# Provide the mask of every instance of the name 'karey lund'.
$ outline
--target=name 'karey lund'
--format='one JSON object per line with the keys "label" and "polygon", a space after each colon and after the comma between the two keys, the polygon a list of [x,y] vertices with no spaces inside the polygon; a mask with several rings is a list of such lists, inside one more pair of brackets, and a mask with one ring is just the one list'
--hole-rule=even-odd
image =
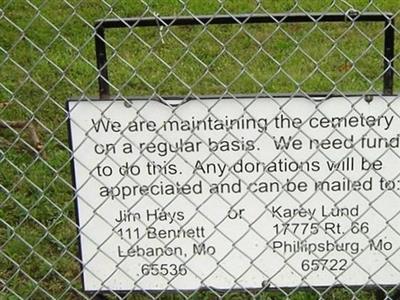
{"label": "name 'karey lund'", "polygon": [[284,207],[280,204],[279,206],[275,205],[270,208],[270,212],[273,218],[284,219],[291,219],[297,217],[303,218],[310,221],[314,219],[319,216],[324,217],[335,217],[352,216],[354,217],[359,215],[359,206],[358,204],[352,207],[341,207],[335,206],[329,207],[325,205],[321,205],[320,209],[315,208],[302,208],[304,207],[296,208],[290,208]]}

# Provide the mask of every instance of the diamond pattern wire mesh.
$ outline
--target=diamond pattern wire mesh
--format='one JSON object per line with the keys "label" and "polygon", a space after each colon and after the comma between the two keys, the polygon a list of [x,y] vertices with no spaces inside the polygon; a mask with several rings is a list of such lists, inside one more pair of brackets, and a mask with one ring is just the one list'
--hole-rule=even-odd
{"label": "diamond pattern wire mesh", "polygon": [[[398,16],[400,5],[395,1],[253,1],[179,1],[9,0],[0,2],[0,272],[0,299],[87,299],[100,297],[98,291],[93,294],[84,293],[82,287],[75,204],[70,166],[73,154],[68,145],[66,100],[72,98],[88,102],[98,96],[98,74],[95,50],[95,21],[99,19],[137,17],[218,15],[292,13],[341,13],[390,12],[395,26],[395,36],[398,41]],[[124,100],[131,96],[140,96],[148,98],[178,95],[184,99],[192,96],[200,109],[209,109],[200,96],[219,95],[233,98],[244,116],[251,117],[256,113],[251,107],[260,95],[272,96],[273,106],[290,118],[294,117],[281,107],[295,101],[291,96],[316,92],[335,93],[345,97],[349,94],[379,94],[383,91],[384,62],[383,41],[385,27],[380,23],[365,22],[322,23],[317,21],[310,23],[296,23],[209,25],[172,27],[108,29],[106,34],[110,91],[112,95]],[[303,285],[309,288],[303,291],[300,286],[287,289],[277,286],[273,292],[268,289],[275,282],[265,282],[264,288],[253,290],[243,286],[223,260],[214,259],[216,263],[236,285],[224,291],[208,288],[186,292],[175,287],[173,282],[167,286],[174,294],[165,291],[151,292],[144,289],[139,279],[135,288],[143,293],[122,295],[109,290],[108,298],[148,299],[373,299],[377,294],[371,287],[371,280],[356,288],[339,282],[324,288],[315,288],[304,278]],[[253,259],[244,249],[246,234],[266,240],[255,224],[271,211],[270,205],[280,196],[272,198],[267,206],[263,197],[249,191],[235,200],[235,206],[251,196],[257,206],[266,205],[255,219],[244,219],[247,229],[236,240],[225,234],[226,217],[215,223],[207,210],[217,198],[225,207],[233,204],[225,194],[202,198],[201,205],[188,196],[181,196],[198,214],[213,226],[214,230],[206,240],[218,237],[233,245],[226,255],[238,252],[247,262]],[[381,213],[376,204],[389,196],[386,190],[373,200],[361,192],[356,195],[371,207],[367,210],[386,220],[387,229],[400,236],[400,230],[394,226],[400,212],[395,207],[391,219]],[[199,276],[189,256],[187,271],[205,282],[216,270],[211,268],[205,277]],[[323,180],[308,172],[299,171],[292,174],[292,179]],[[376,285],[376,289],[388,297],[393,297],[396,288]],[[214,160],[225,164],[224,157],[211,152],[203,161]],[[194,173],[186,181],[199,180],[209,184],[209,177]],[[290,264],[290,257],[282,257],[291,272],[303,276],[296,266]],[[337,198],[324,194],[334,205],[345,201],[349,193]],[[308,159],[329,159],[324,152],[316,150]],[[398,159],[400,154],[393,149],[386,149],[380,157],[391,156]],[[312,196],[299,199],[291,196],[291,201],[299,206],[308,202]],[[153,178],[174,184],[174,179],[161,173]],[[254,99],[245,105],[238,94],[252,94]],[[296,161],[295,157],[283,149],[275,159],[282,157]],[[398,91],[398,69],[394,64],[394,92]],[[258,157],[248,150],[240,157],[256,161]],[[286,93],[290,97],[284,104],[273,95]],[[234,133],[228,131],[220,140],[239,139]],[[154,140],[172,142],[160,133],[153,135]],[[294,135],[309,139],[308,133],[300,128]],[[93,217],[100,217],[102,204],[93,208]],[[333,129],[329,136],[345,136],[340,129]],[[265,275],[261,266],[251,263],[249,267]],[[232,171],[220,179],[241,178]],[[163,207],[158,200],[147,196],[152,205]],[[178,225],[186,226],[198,215],[194,215]],[[399,272],[400,266],[392,264],[390,255],[386,262]],[[188,138],[203,139],[194,130]],[[144,153],[137,161],[152,161]],[[178,153],[169,160],[186,160]],[[393,165],[393,179],[397,180],[399,173]],[[387,110],[399,118],[398,112],[389,106]],[[113,162],[112,155],[105,155],[103,161]],[[383,135],[372,127],[369,132],[378,136]],[[140,184],[134,176],[126,176],[133,183]],[[111,230],[116,224],[103,220]],[[142,118],[141,109],[130,107]],[[394,63],[400,48],[396,42]],[[148,263],[157,263],[157,258],[147,258]],[[98,252],[107,256],[102,247],[98,244]],[[262,140],[269,133],[264,133],[255,138]],[[269,178],[282,181],[273,174],[268,174]],[[133,245],[132,241],[124,239],[125,245]],[[210,108],[208,116],[217,117]],[[118,142],[128,138],[122,133]],[[399,196],[398,192],[392,190],[391,195]],[[394,249],[392,256],[396,256],[399,249]],[[346,175],[339,172],[328,176]],[[170,117],[181,119],[178,113]],[[129,209],[121,199],[116,200]],[[75,163],[85,166],[84,160]],[[90,206],[90,199],[82,199]],[[358,265],[366,273],[366,266]],[[398,100],[393,97],[393,107]],[[304,238],[292,233],[299,240]],[[319,109],[322,116],[327,112]],[[93,139],[88,132],[88,140]]]}

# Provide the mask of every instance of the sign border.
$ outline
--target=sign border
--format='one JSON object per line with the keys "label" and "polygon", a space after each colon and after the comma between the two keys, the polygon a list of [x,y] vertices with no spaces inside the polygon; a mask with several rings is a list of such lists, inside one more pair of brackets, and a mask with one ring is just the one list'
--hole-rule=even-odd
{"label": "sign border", "polygon": [[[273,287],[268,285],[257,288],[245,288],[223,289],[215,288],[211,286],[201,287],[194,289],[183,289],[167,290],[163,289],[151,290],[144,289],[138,290],[100,290],[102,289],[90,290],[86,289],[83,273],[84,269],[82,258],[81,238],[79,217],[77,188],[76,184],[74,152],[73,148],[70,111],[69,106],[71,102],[94,102],[98,101],[119,102],[128,102],[140,100],[155,100],[165,104],[169,102],[176,102],[169,105],[174,106],[184,105],[186,102],[194,100],[207,100],[230,99],[267,98],[271,99],[278,98],[288,98],[292,99],[301,98],[305,98],[311,101],[320,102],[335,98],[359,97],[368,102],[373,101],[374,97],[385,98],[389,96],[396,97],[400,97],[398,96],[375,93],[362,94],[358,93],[334,93],[328,94],[324,93],[292,94],[281,93],[279,94],[230,94],[216,95],[186,96],[171,95],[169,96],[151,96],[111,97],[107,99],[87,96],[69,98],[65,103],[65,107],[67,114],[68,147],[71,153],[70,162],[70,168],[72,180],[75,220],[77,227],[77,236],[78,250],[77,257],[79,258],[80,272],[80,279],[83,292],[95,297],[94,299],[103,299],[102,294],[109,295],[145,294],[156,295],[161,293],[167,295],[177,293],[192,293],[197,292],[212,291],[219,294],[223,294],[229,291],[236,292],[258,292],[294,290],[298,291],[307,290],[315,291],[336,288],[347,288],[353,290],[359,290],[361,287],[363,290],[380,292],[382,288],[395,288],[396,292],[400,287],[400,283],[397,285],[387,284],[375,285],[371,284],[359,285],[352,285],[338,284],[332,285],[289,287],[291,286]],[[176,101],[182,101],[177,104]]]}

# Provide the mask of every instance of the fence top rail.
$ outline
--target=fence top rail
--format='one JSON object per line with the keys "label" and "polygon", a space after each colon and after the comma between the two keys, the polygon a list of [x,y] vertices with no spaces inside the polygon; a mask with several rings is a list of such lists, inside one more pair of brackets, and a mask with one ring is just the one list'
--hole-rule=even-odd
{"label": "fence top rail", "polygon": [[267,14],[251,14],[229,15],[212,15],[190,16],[144,17],[104,19],[95,20],[95,28],[110,28],[133,27],[168,26],[198,25],[225,24],[240,24],[263,23],[291,23],[314,22],[344,22],[348,21],[355,22],[384,22],[393,21],[393,14],[389,12],[365,12],[349,11],[345,13],[315,13]]}

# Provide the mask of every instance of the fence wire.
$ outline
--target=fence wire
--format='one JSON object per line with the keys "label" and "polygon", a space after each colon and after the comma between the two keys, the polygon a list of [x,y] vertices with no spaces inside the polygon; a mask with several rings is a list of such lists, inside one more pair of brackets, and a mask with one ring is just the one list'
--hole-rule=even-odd
{"label": "fence wire", "polygon": [[[400,206],[395,202],[399,195],[399,109],[397,67],[400,4],[396,0],[374,1],[179,1],[61,1],[0,0],[0,299],[396,299],[400,276]],[[279,136],[296,138],[302,146],[280,146]],[[385,37],[387,30],[394,30],[394,57],[388,57],[390,45]],[[99,35],[99,28],[112,18],[123,28],[108,27],[103,35]],[[323,22],[322,18],[334,14],[343,15],[343,22]],[[358,18],[371,13],[384,20],[359,22]],[[300,15],[312,22],[284,22],[292,15]],[[339,162],[348,167],[319,172],[325,166]],[[273,19],[268,23],[253,23],[248,20],[256,16]],[[215,24],[220,15],[232,19],[231,24]],[[138,26],[142,20],[155,20],[157,26]],[[190,17],[197,25],[173,24]],[[99,56],[97,41],[103,45],[107,58]],[[331,214],[317,214],[311,210],[329,208]],[[154,193],[150,187],[156,185],[165,192]],[[218,129],[209,127],[216,119],[220,121]],[[321,188],[335,181],[340,187]],[[287,190],[296,183],[296,192]]]}

